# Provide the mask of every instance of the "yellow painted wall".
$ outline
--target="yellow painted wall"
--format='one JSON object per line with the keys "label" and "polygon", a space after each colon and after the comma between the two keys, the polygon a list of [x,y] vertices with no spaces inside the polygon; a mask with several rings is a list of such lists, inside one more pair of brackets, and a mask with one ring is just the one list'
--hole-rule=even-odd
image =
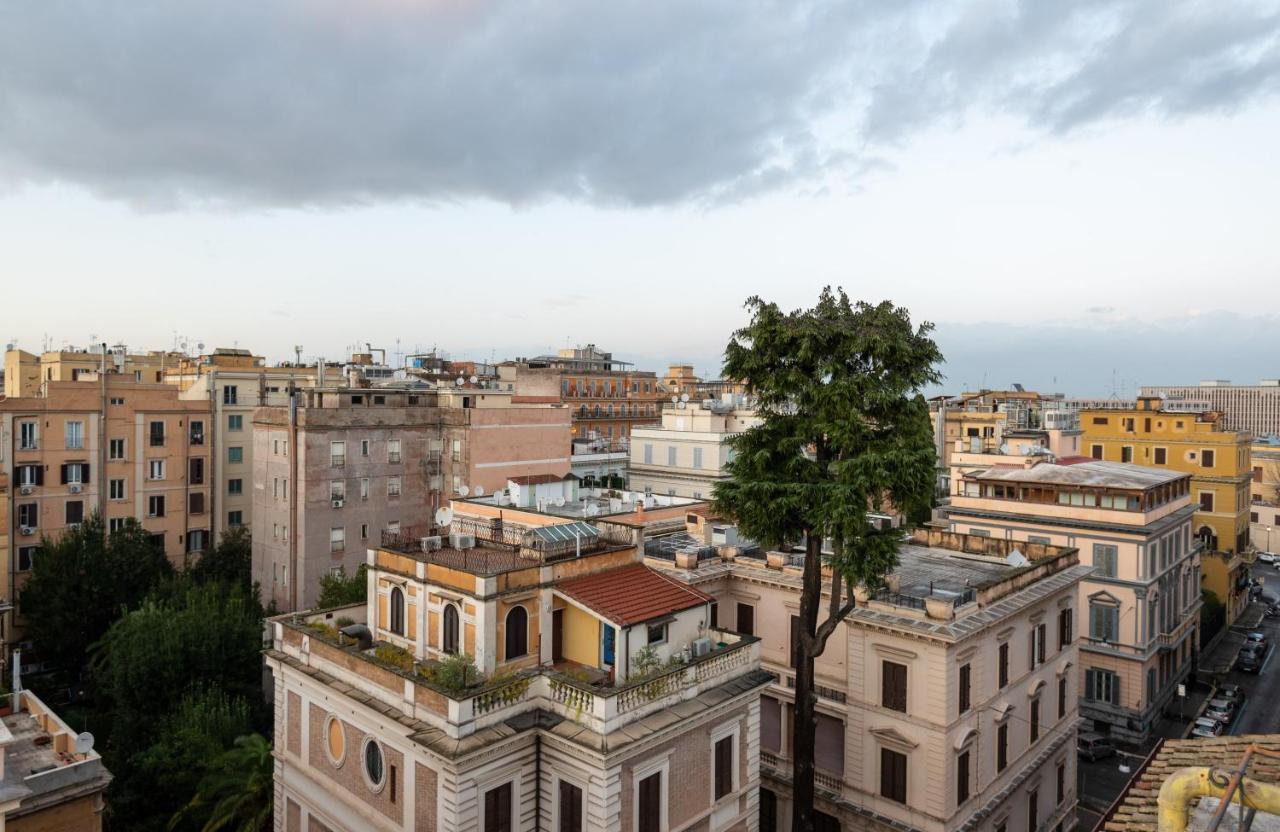
{"label": "yellow painted wall", "polygon": [[565,659],[593,667],[599,667],[599,653],[601,636],[600,621],[573,605],[565,605],[563,616],[562,652]]}

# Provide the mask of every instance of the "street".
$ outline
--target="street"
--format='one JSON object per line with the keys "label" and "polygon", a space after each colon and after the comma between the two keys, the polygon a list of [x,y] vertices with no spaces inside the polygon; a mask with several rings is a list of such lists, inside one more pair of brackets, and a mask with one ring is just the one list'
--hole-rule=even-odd
{"label": "street", "polygon": [[[1245,703],[1226,732],[1234,735],[1280,732],[1280,696],[1275,695],[1280,660],[1275,658],[1280,640],[1280,619],[1267,619],[1262,614],[1274,596],[1267,592],[1262,599],[1250,605],[1211,651],[1200,658],[1200,677],[1205,679],[1220,673],[1219,684],[1239,684],[1245,693]],[[1189,686],[1185,707],[1186,719],[1166,718],[1157,725],[1155,736],[1142,748],[1121,750],[1116,757],[1095,762],[1078,761],[1079,820],[1081,829],[1092,829],[1100,817],[1126,786],[1131,776],[1160,738],[1182,737],[1208,696],[1209,690],[1202,686]],[[1249,630],[1260,630],[1267,636],[1268,648],[1261,670],[1257,675],[1234,670],[1235,657]],[[1176,699],[1172,708],[1176,714]]]}

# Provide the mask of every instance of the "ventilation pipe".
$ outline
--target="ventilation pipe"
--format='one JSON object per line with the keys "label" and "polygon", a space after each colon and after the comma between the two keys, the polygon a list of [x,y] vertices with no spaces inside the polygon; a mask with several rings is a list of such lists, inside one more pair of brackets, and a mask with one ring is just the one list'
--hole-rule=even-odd
{"label": "ventilation pipe", "polygon": [[1193,799],[1212,796],[1224,801],[1219,807],[1218,814],[1223,814],[1227,805],[1226,796],[1230,794],[1230,802],[1243,802],[1245,806],[1274,814],[1280,814],[1280,785],[1265,783],[1243,777],[1241,773],[1206,767],[1188,767],[1176,771],[1164,781],[1158,795],[1158,832],[1186,832],[1188,827],[1189,807]]}

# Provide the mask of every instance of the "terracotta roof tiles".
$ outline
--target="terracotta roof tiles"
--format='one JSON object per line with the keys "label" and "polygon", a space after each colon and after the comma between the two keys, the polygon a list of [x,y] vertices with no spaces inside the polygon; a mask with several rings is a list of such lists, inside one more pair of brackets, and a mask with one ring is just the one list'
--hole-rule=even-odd
{"label": "terracotta roof tiles", "polygon": [[556,590],[617,625],[628,626],[653,620],[704,604],[714,600],[710,596],[694,588],[679,583],[641,564],[624,567],[569,580],[556,585]]}

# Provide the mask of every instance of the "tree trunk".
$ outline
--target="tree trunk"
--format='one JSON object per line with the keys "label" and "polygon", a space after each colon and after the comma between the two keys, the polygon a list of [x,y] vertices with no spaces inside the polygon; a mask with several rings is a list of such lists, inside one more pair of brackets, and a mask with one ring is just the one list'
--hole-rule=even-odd
{"label": "tree trunk", "polygon": [[816,641],[817,620],[822,598],[821,550],[822,538],[814,536],[807,539],[800,609],[800,625],[796,631],[792,648],[796,678],[792,747],[792,780],[793,792],[792,815],[792,832],[814,832],[814,786],[816,738],[816,700],[814,672],[815,656],[820,650]]}

